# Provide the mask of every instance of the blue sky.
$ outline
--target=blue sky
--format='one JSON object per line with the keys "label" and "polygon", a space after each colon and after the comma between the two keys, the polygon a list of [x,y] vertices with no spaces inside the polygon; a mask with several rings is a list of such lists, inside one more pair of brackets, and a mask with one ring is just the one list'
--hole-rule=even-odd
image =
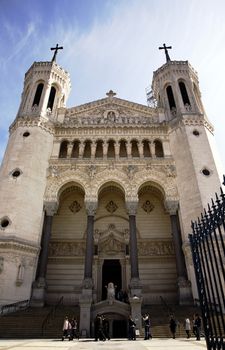
{"label": "blue sky", "polygon": [[164,53],[157,48],[165,42],[173,47],[170,53],[171,59],[178,60],[188,60],[198,73],[203,102],[209,119],[215,128],[215,138],[223,165],[225,165],[225,111],[224,107],[225,95],[225,0],[74,0],[0,0],[0,134],[0,161],[4,153],[8,137],[8,129],[15,117],[18,109],[23,86],[24,74],[34,61],[51,61],[52,55],[50,48],[58,43],[64,47],[63,52],[58,53],[57,62],[71,74],[72,90],[66,106],[70,107],[102,98],[109,89],[116,91],[118,97],[139,103],[146,104],[145,88],[151,84],[153,71],[160,67],[165,61]]}

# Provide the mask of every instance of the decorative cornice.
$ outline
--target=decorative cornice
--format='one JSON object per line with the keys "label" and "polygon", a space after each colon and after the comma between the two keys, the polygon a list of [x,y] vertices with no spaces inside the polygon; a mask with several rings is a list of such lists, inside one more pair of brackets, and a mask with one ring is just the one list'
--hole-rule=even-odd
{"label": "decorative cornice", "polygon": [[50,134],[54,134],[54,127],[52,123],[43,118],[39,116],[39,117],[24,116],[22,117],[17,117],[13,123],[11,124],[9,129],[10,133],[10,134],[18,127],[39,127],[44,130],[50,133]]}
{"label": "decorative cornice", "polygon": [[37,245],[29,241],[20,239],[14,236],[10,236],[8,237],[2,237],[0,240],[0,249],[1,251],[6,250],[8,251],[10,248],[10,250],[23,252],[30,253],[34,255],[36,255],[39,251],[40,247]]}

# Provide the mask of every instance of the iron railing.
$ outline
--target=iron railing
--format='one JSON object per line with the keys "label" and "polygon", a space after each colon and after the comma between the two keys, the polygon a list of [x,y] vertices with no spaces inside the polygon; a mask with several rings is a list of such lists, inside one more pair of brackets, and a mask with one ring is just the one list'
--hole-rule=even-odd
{"label": "iron railing", "polygon": [[216,200],[212,202],[197,221],[192,223],[192,232],[189,236],[191,247],[198,290],[200,306],[201,310],[205,336],[208,350],[214,349],[225,350],[225,196],[221,187],[221,192],[219,196],[216,193]]}
{"label": "iron railing", "polygon": [[18,311],[19,310],[23,310],[29,307],[30,302],[29,298],[28,300],[19,301],[14,303],[4,305],[0,307],[0,314],[1,316]]}
{"label": "iron railing", "polygon": [[47,325],[52,324],[50,323],[54,320],[55,316],[55,313],[58,307],[63,304],[63,295],[58,301],[56,305],[53,306],[45,318],[42,323],[42,336],[44,333],[44,331],[47,326]]}

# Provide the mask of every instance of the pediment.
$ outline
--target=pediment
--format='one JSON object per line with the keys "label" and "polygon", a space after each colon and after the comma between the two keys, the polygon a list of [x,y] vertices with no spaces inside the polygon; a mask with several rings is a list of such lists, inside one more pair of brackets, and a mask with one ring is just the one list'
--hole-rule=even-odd
{"label": "pediment", "polygon": [[63,126],[87,126],[94,125],[92,126],[100,125],[121,125],[128,124],[143,125],[154,124],[159,122],[158,112],[157,108],[153,108],[143,105],[124,100],[114,97],[108,97],[103,99],[95,101],[72,108],[66,110]]}

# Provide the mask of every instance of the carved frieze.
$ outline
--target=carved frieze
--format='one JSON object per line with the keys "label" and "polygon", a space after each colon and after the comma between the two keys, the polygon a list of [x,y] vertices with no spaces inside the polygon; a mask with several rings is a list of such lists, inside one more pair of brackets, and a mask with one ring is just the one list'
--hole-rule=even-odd
{"label": "carved frieze", "polygon": [[74,256],[83,257],[85,253],[85,242],[71,242],[59,241],[51,241],[49,247],[49,256],[52,257],[61,257],[66,256],[70,257]]}
{"label": "carved frieze", "polygon": [[138,242],[138,252],[139,256],[170,256],[174,255],[174,248],[172,242],[173,241],[141,241],[143,242]]}

